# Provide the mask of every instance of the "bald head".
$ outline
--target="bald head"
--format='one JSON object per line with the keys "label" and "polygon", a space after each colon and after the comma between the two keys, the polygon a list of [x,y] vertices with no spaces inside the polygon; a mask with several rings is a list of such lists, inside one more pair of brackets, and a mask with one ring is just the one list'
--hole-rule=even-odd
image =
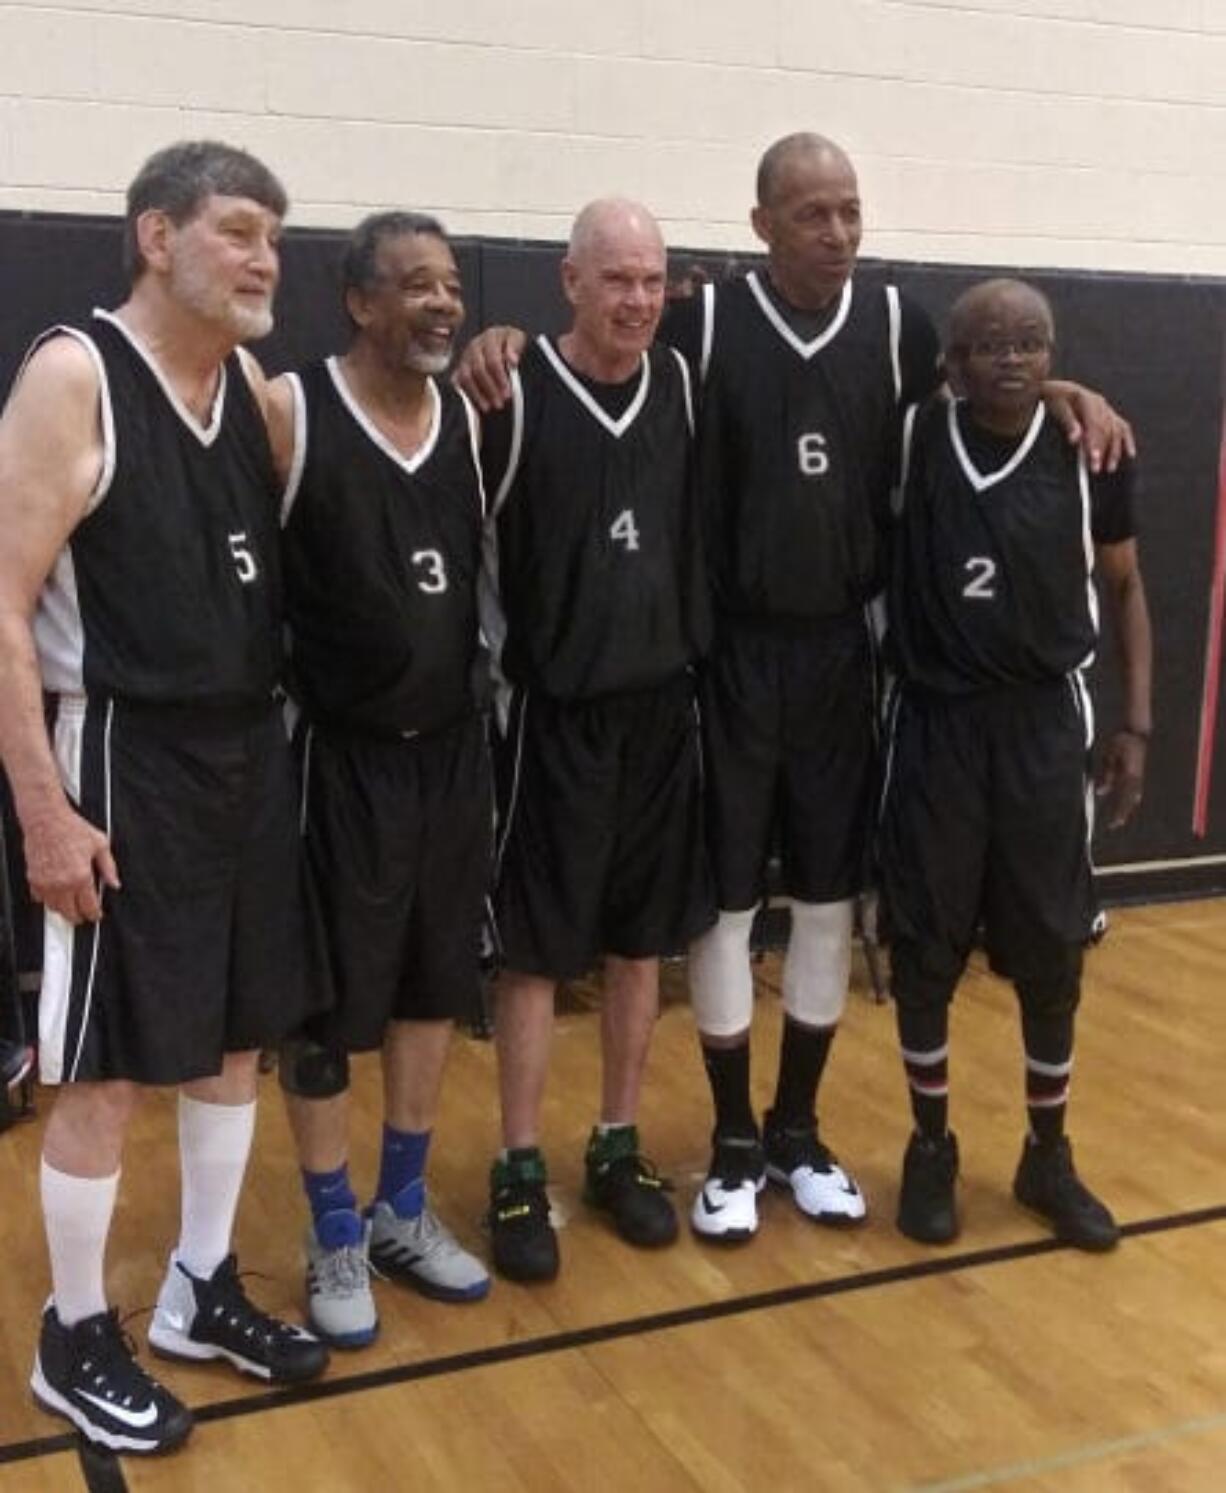
{"label": "bald head", "polygon": [[957,298],[949,312],[946,341],[947,352],[963,350],[978,342],[991,339],[994,332],[1004,330],[1010,334],[1027,332],[1050,343],[1054,340],[1054,318],[1049,300],[1041,291],[1026,282],[1009,278],[994,278],[974,285]]}
{"label": "bald head", "polygon": [[634,374],[653,339],[665,301],[666,253],[661,231],[653,215],[642,204],[617,197],[590,202],[576,217],[562,271],[563,287],[574,314],[571,331],[562,338],[562,353],[580,371],[601,382],[621,382]]}
{"label": "bald head", "polygon": [[817,162],[828,172],[836,172],[847,178],[854,187],[856,180],[855,170],[847,153],[835,142],[815,132],[796,132],[776,140],[764,153],[759,163],[756,182],[756,193],[759,206],[769,206],[781,195],[786,180],[797,167]]}
{"label": "bald head", "polygon": [[655,218],[645,206],[630,199],[611,197],[589,202],[577,216],[571,230],[567,258],[573,262],[595,254],[619,251],[627,245],[634,245],[664,255],[663,237]]}

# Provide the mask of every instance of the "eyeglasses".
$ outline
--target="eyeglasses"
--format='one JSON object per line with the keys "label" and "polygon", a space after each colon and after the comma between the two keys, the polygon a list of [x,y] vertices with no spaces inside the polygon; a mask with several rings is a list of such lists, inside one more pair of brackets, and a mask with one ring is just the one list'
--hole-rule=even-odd
{"label": "eyeglasses", "polygon": [[962,351],[967,355],[987,361],[998,362],[1011,352],[1022,358],[1036,358],[1046,353],[1051,347],[1051,340],[1036,334],[1030,334],[1009,338],[987,338],[976,340],[963,346]]}

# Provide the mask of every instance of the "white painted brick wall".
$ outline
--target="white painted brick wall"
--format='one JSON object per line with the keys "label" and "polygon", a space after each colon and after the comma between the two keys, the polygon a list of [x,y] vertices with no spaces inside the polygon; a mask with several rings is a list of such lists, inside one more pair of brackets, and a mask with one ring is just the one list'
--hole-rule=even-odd
{"label": "white painted brick wall", "polygon": [[455,232],[558,238],[582,200],[610,191],[640,195],[659,213],[673,242],[741,251],[754,247],[747,220],[755,161],[769,140],[792,128],[819,128],[846,143],[858,162],[866,195],[868,253],[967,262],[1144,270],[1226,276],[1226,0],[515,0],[144,0],[0,3],[0,207],[118,212],[126,182],[147,153],[172,139],[211,133],[257,150],[287,181],[297,222],[346,227],[371,208],[402,204],[438,212]]}

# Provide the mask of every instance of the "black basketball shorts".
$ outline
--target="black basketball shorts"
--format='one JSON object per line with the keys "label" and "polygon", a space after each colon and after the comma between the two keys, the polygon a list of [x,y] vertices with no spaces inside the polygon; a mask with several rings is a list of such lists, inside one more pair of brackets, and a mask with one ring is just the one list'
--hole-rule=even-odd
{"label": "black basketball shorts", "polygon": [[982,922],[990,962],[996,972],[1019,982],[1063,978],[1070,950],[1090,939],[1095,913],[1089,845],[1093,803],[1088,771],[1092,729],[1088,698],[1078,676],[949,697],[902,692],[891,710],[879,842],[884,910],[896,957],[895,994],[900,1003],[925,1004],[949,997]]}
{"label": "black basketball shorts", "polygon": [[683,951],[693,937],[714,923],[715,909],[705,849],[698,719],[692,679],[687,672],[658,687],[580,702],[562,702],[518,691],[513,699],[506,731],[496,738],[499,823],[494,904],[498,950],[506,968],[559,979],[580,977],[602,953],[641,959]]}
{"label": "black basketball shorts", "polygon": [[447,1020],[473,1012],[479,999],[479,940],[490,871],[493,825],[488,747],[483,720],[476,715],[432,735],[398,739],[300,725],[294,741],[301,774],[301,823],[304,849],[310,982],[314,1004],[327,1008],[307,1021],[307,1034],[321,1043],[359,1052],[380,1046],[390,1020]]}
{"label": "black basketball shorts", "polygon": [[104,890],[102,921],[73,927],[56,914],[46,913],[44,978],[40,1006],[40,1069],[47,1082],[127,1079],[150,1085],[174,1084],[218,1073],[224,1053],[273,1046],[303,1019],[302,926],[292,766],[279,709],[272,703],[242,710],[138,706],[115,700],[60,696],[53,724],[54,750],[66,791],[84,816],[109,834],[122,887]]}
{"label": "black basketball shorts", "polygon": [[807,902],[833,902],[852,897],[863,887],[875,784],[875,669],[873,645],[866,617],[859,611],[798,630],[725,621],[704,672],[701,693],[711,850],[720,907],[731,911],[751,908],[765,895],[768,860],[775,849],[780,856],[783,894]]}

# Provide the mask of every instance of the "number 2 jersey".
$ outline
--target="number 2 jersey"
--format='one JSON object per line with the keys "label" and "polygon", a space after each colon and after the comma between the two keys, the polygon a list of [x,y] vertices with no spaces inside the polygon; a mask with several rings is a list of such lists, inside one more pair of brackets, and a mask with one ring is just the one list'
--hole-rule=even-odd
{"label": "number 2 jersey", "polygon": [[1135,535],[1133,464],[1127,462],[1114,474],[1093,476],[1040,403],[1021,438],[998,437],[976,424],[965,403],[934,399],[906,414],[902,480],[889,593],[888,654],[904,682],[921,689],[949,695],[1055,678],[1090,665],[1098,636],[1098,605],[1093,583],[1094,545],[1123,542]]}
{"label": "number 2 jersey", "polygon": [[709,613],[691,478],[691,410],[688,372],[680,356],[659,343],[643,354],[637,372],[623,384],[603,385],[584,378],[567,365],[555,343],[541,336],[528,346],[514,375],[512,405],[485,420],[482,459],[496,528],[487,565],[502,613],[486,621],[486,632],[500,652],[500,670],[509,683],[563,700],[577,700],[651,687],[674,676],[706,650]]}
{"label": "number 2 jersey", "polygon": [[149,704],[230,705],[268,701],[281,673],[281,597],[274,473],[266,426],[236,353],[223,364],[209,422],[203,425],[183,405],[142,343],[117,318],[99,310],[86,331],[62,326],[43,336],[71,335],[90,352],[99,376],[103,468],[87,511],[58,557],[40,596],[34,628],[44,686],[51,693],[85,693]]}
{"label": "number 2 jersey", "polygon": [[784,303],[765,276],[753,271],[741,279],[702,287],[699,296],[670,305],[660,334],[685,355],[699,382],[698,483],[718,612],[747,619],[807,622],[856,610],[880,589],[901,406],[927,396],[939,381],[936,334],[925,312],[893,287],[874,287],[850,278],[831,306],[819,314],[804,313]]}
{"label": "number 2 jersey", "polygon": [[368,417],[351,393],[338,360],[332,358],[289,376],[295,397],[295,456],[282,507],[291,692],[312,721],[378,735],[424,734],[442,730],[473,711],[479,681],[480,652],[477,598],[484,502],[475,448],[475,421],[464,397],[448,385],[426,382],[432,411],[427,437],[411,457],[404,457]]}

